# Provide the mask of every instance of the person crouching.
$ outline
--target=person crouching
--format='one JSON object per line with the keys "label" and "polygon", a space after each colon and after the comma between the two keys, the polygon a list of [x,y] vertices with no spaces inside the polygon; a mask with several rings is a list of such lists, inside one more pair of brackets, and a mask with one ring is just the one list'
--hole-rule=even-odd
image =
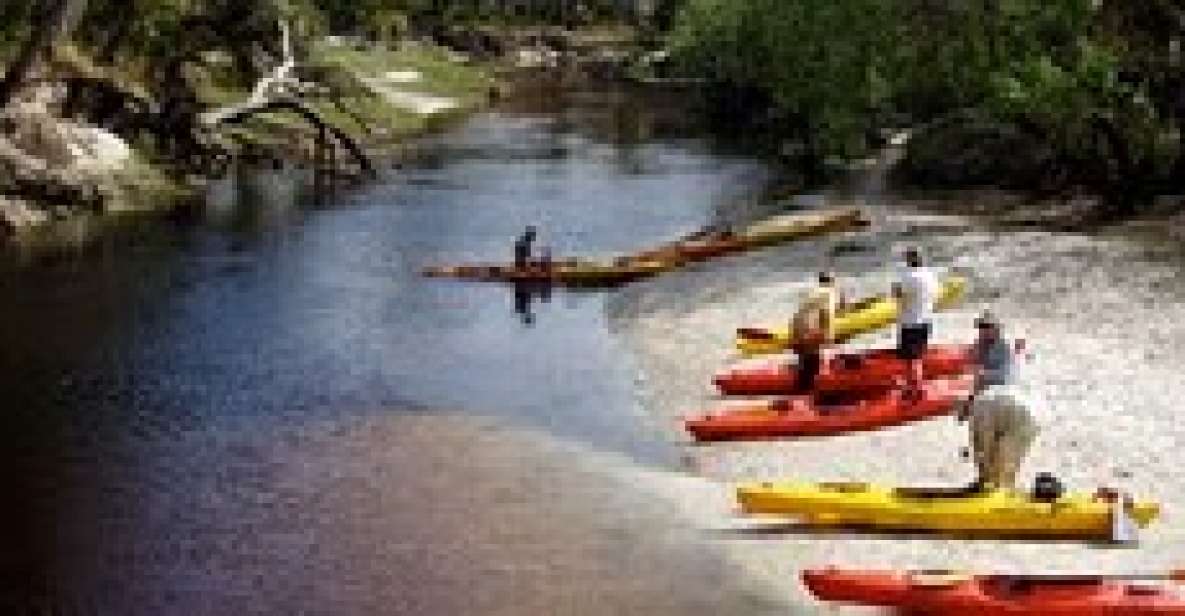
{"label": "person crouching", "polygon": [[[975,377],[973,392],[958,418],[960,422],[970,419],[971,445],[979,476],[973,488],[984,490],[1015,487],[1017,473],[1039,430],[1031,412],[1028,397],[1018,381],[1014,349],[1003,336],[1000,322],[989,312],[985,312],[975,323],[978,334],[973,350]],[[1023,341],[1016,341],[1015,353],[1023,351]]]}

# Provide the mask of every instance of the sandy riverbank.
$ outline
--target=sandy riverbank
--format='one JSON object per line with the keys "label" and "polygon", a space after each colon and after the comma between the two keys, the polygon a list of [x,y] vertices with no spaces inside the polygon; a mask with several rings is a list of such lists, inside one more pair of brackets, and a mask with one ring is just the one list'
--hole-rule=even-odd
{"label": "sandy riverbank", "polygon": [[[1146,570],[1179,566],[1185,554],[1184,480],[1178,471],[1183,463],[1177,405],[1185,344],[1185,287],[1174,252],[1119,238],[1043,232],[986,231],[967,218],[910,211],[900,206],[872,208],[879,221],[872,231],[773,249],[711,263],[630,287],[611,303],[614,326],[634,351],[643,372],[647,404],[675,439],[685,439],[679,420],[686,413],[719,403],[710,387],[710,376],[735,358],[732,352],[732,330],[740,324],[769,324],[793,307],[813,272],[824,265],[835,268],[856,295],[886,290],[891,279],[892,255],[908,242],[922,244],[939,266],[966,271],[972,278],[971,295],[959,309],[939,316],[936,337],[943,341],[970,340],[974,314],[989,305],[1006,320],[1011,333],[1026,337],[1035,355],[1024,376],[1046,402],[1039,411],[1044,430],[1022,472],[1026,484],[1037,471],[1052,471],[1073,487],[1091,489],[1101,484],[1122,486],[1162,501],[1166,517],[1143,534],[1140,549],[1114,550],[1076,544],[820,536],[789,536],[731,541],[730,548],[747,570],[801,599],[796,573],[803,567],[828,563],[896,567],[958,567],[1020,571],[1109,571]],[[763,478],[856,479],[903,484],[962,484],[971,478],[972,466],[957,456],[967,432],[950,417],[902,428],[832,439],[686,447],[692,468],[718,483],[719,492],[730,496],[732,482]],[[865,346],[892,344],[888,332],[859,340]],[[723,516],[720,525],[735,524]]]}

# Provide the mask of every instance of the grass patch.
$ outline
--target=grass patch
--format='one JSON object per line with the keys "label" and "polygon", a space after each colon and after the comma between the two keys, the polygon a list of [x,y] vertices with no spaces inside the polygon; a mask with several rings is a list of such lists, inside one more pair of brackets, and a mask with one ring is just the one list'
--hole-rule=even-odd
{"label": "grass patch", "polygon": [[[328,94],[305,99],[324,119],[364,143],[380,143],[426,131],[441,120],[436,115],[422,115],[392,104],[365,84],[362,79],[382,78],[387,72],[415,70],[422,78],[414,83],[392,85],[402,90],[455,99],[460,110],[473,108],[484,100],[493,81],[483,69],[455,62],[443,48],[412,45],[396,50],[379,47],[356,48],[349,46],[333,46],[318,41],[310,47],[309,57],[299,70],[303,79],[316,82],[328,88]],[[270,114],[253,118],[239,127],[226,131],[239,139],[265,147],[271,147],[301,136],[312,138],[314,133],[301,118],[293,114]],[[217,66],[201,65],[189,76],[204,106],[214,107],[243,100],[251,93]]]}
{"label": "grass patch", "polygon": [[453,61],[446,49],[409,44],[397,50],[374,48],[362,50],[346,46],[333,47],[321,43],[313,47],[313,63],[334,67],[364,77],[382,77],[387,71],[402,70],[416,70],[423,76],[419,82],[406,84],[408,89],[440,96],[449,96],[468,101],[477,101],[484,95],[492,83],[484,72],[472,66]]}

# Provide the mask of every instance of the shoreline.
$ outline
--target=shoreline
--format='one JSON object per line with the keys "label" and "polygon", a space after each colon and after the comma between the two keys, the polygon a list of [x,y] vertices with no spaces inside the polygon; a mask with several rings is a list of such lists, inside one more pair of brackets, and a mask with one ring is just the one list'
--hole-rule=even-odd
{"label": "shoreline", "polygon": [[[1181,460],[1177,445],[1175,373],[1185,347],[1185,287],[1174,275],[1177,257],[1171,252],[1151,253],[1138,240],[1044,231],[1004,231],[987,228],[961,217],[912,212],[898,206],[877,207],[883,230],[862,232],[725,259],[626,289],[610,310],[617,331],[644,371],[645,405],[683,446],[693,469],[713,481],[727,498],[734,482],[765,479],[858,480],[901,485],[961,485],[970,480],[974,467],[956,454],[967,441],[966,427],[947,417],[895,428],[831,438],[695,445],[682,433],[681,417],[722,402],[711,393],[710,376],[736,359],[731,336],[735,326],[770,324],[779,312],[789,312],[816,269],[830,265],[855,296],[886,289],[891,279],[890,256],[905,243],[920,243],[939,265],[971,272],[969,297],[954,310],[937,314],[935,342],[964,342],[972,337],[971,321],[981,308],[991,305],[1013,335],[1025,337],[1036,358],[1022,369],[1031,386],[1046,403],[1037,412],[1043,430],[1022,470],[1023,486],[1039,471],[1055,472],[1071,490],[1090,491],[1100,485],[1119,486],[1162,502],[1167,516],[1143,531],[1138,550],[1107,550],[1081,544],[899,538],[868,535],[831,536],[791,535],[764,541],[734,541],[731,549],[755,576],[784,583],[785,591],[805,600],[796,578],[798,569],[829,564],[914,568],[962,568],[968,570],[1111,572],[1175,567],[1185,523],[1170,513],[1185,506],[1183,481],[1172,471]],[[917,235],[909,227],[941,223],[961,229],[951,235]],[[855,347],[892,345],[891,330],[859,338]],[[826,256],[834,247],[852,243],[871,247],[871,251]]]}
{"label": "shoreline", "polygon": [[[112,132],[58,116],[53,94],[33,89],[27,102],[16,103],[8,112],[38,124],[21,130],[53,134],[53,146],[72,152],[60,175],[46,176],[72,190],[89,189],[99,201],[85,207],[66,198],[45,202],[14,196],[0,197],[0,244],[21,242],[25,238],[82,218],[160,217],[196,207],[204,200],[204,191],[236,168],[312,167],[338,184],[355,185],[367,179],[342,163],[341,144],[331,143],[328,165],[325,169],[316,148],[317,130],[293,118],[272,115],[249,118],[242,123],[213,129],[213,141],[230,150],[231,156],[198,172],[185,172],[149,159]],[[495,92],[504,92],[505,84],[495,79],[494,64],[463,61],[441,48],[410,41],[395,49],[379,44],[349,47],[318,42],[308,66],[337,75],[338,80],[356,80],[356,89],[309,98],[306,102],[322,114],[326,122],[359,143],[366,156],[385,168],[398,164],[402,145],[410,141],[445,129],[483,107]],[[199,73],[194,82],[206,109],[246,95],[215,86],[209,74]],[[69,48],[58,62],[62,72],[95,70]],[[18,171],[40,177],[41,170],[19,170],[19,164],[34,165],[45,152],[16,150]]]}

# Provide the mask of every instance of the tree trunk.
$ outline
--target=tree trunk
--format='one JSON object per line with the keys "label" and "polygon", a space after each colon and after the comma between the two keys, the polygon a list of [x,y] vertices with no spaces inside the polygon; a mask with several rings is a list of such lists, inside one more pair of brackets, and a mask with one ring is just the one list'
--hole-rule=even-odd
{"label": "tree trunk", "polygon": [[1144,166],[1134,159],[1130,144],[1120,128],[1112,122],[1096,115],[1091,121],[1101,132],[1108,145],[1110,157],[1117,165],[1117,172],[1114,177],[1105,177],[1102,191],[1110,209],[1110,213],[1117,216],[1127,216],[1133,214],[1144,196],[1142,191]]}
{"label": "tree trunk", "polygon": [[97,56],[102,61],[109,64],[115,60],[115,55],[119,47],[130,32],[132,23],[137,13],[137,0],[125,0],[115,8],[114,22],[106,33]]}
{"label": "tree trunk", "polygon": [[1175,113],[1175,121],[1178,133],[1178,148],[1174,165],[1170,177],[1170,182],[1175,184],[1173,188],[1180,189],[1185,182],[1185,80],[1177,85],[1178,90]]}

